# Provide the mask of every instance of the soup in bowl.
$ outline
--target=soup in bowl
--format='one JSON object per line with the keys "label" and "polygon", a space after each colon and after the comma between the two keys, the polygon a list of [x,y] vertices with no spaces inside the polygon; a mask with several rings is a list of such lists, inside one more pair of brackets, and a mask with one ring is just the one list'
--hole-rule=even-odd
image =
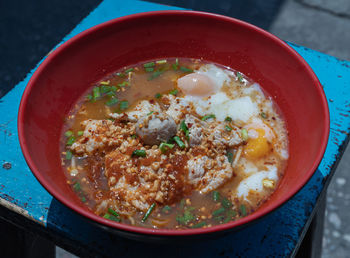
{"label": "soup in bowl", "polygon": [[322,157],[328,139],[329,117],[324,93],[314,73],[301,57],[285,43],[268,33],[251,25],[231,18],[205,13],[185,11],[168,11],[147,13],[129,16],[102,24],[84,32],[65,43],[47,57],[32,77],[22,99],[19,115],[19,136],[24,155],[35,176],[54,197],[78,213],[94,221],[128,235],[149,234],[159,236],[199,235],[236,228],[269,213],[293,196],[313,174]]}

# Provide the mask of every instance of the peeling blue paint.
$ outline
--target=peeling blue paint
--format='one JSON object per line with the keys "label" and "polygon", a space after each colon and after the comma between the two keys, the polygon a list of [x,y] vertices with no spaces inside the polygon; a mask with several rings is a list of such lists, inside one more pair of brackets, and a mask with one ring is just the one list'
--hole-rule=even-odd
{"label": "peeling blue paint", "polygon": [[[43,222],[46,228],[66,237],[68,243],[78,243],[79,248],[104,255],[122,253],[125,257],[141,256],[163,257],[165,252],[169,257],[182,256],[198,256],[203,257],[226,256],[251,256],[255,257],[266,256],[287,256],[292,253],[315,206],[317,199],[328,181],[340,154],[347,142],[350,125],[349,113],[350,109],[350,63],[294,44],[289,44],[308,62],[322,83],[327,96],[331,117],[331,130],[327,149],[324,157],[317,171],[305,187],[288,202],[275,212],[267,216],[257,223],[243,229],[237,233],[232,233],[216,240],[203,241],[193,245],[180,247],[172,246],[160,246],[155,249],[153,245],[142,243],[120,238],[105,232],[99,228],[90,224],[62,205],[46,192],[34,177],[27,166],[20,150],[17,132],[17,114],[21,96],[28,81],[35,69],[30,72],[24,80],[0,100],[0,150],[2,163],[7,162],[11,164],[10,170],[0,166],[0,198],[28,211],[28,216],[39,222]],[[178,8],[138,1],[126,0],[121,4],[117,1],[105,0],[92,12],[68,35],[63,39],[65,41],[82,31],[105,21],[121,16],[145,11],[179,9]]]}

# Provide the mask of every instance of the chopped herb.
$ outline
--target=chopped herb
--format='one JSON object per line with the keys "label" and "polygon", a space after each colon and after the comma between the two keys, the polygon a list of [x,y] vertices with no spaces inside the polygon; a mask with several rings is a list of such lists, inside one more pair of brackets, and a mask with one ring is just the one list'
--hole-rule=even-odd
{"label": "chopped herb", "polygon": [[203,222],[200,222],[192,226],[191,228],[201,228],[206,225],[207,225],[205,221],[201,221]]}
{"label": "chopped herb", "polygon": [[175,64],[178,66],[179,65],[179,61],[177,57],[175,60]]}
{"label": "chopped herb", "polygon": [[73,135],[73,132],[71,131],[66,131],[65,134],[66,137],[69,137]]}
{"label": "chopped herb", "polygon": [[246,210],[246,206],[242,204],[240,207],[240,209],[242,216],[246,216],[247,214]]}
{"label": "chopped herb", "polygon": [[148,62],[150,63],[145,63],[143,66],[146,68],[154,67],[155,65],[155,63],[153,62]]}
{"label": "chopped herb", "polygon": [[120,218],[115,216],[108,213],[106,213],[103,217],[103,218],[114,221],[119,222],[121,221]]}
{"label": "chopped herb", "polygon": [[103,94],[107,93],[111,91],[111,87],[109,86],[103,85],[100,87],[100,91],[102,95]]}
{"label": "chopped herb", "polygon": [[162,210],[163,212],[167,212],[171,211],[171,207],[167,205],[165,205]]}
{"label": "chopped herb", "polygon": [[244,79],[241,73],[239,72],[237,72],[237,77],[240,82],[243,83]]}
{"label": "chopped herb", "polygon": [[173,148],[175,145],[173,144],[169,144],[164,142],[159,145],[159,149],[160,149],[162,153],[164,153],[168,150]]}
{"label": "chopped herb", "polygon": [[186,138],[189,139],[189,131],[187,126],[185,122],[185,120],[183,120],[180,124],[180,130],[182,130],[185,134]]}
{"label": "chopped herb", "polygon": [[125,69],[125,73],[128,73],[134,71],[134,68],[130,68],[126,70]]}
{"label": "chopped herb", "polygon": [[225,121],[230,122],[232,121],[232,118],[228,116],[225,118]]}
{"label": "chopped herb", "polygon": [[218,209],[213,211],[212,214],[213,216],[217,216],[225,212],[225,208],[223,207],[222,207]]}
{"label": "chopped herb", "polygon": [[227,155],[227,156],[229,163],[232,163],[233,161],[233,153],[232,152],[228,152]]}
{"label": "chopped herb", "polygon": [[266,119],[267,117],[267,116],[265,112],[261,112],[260,115],[262,118]]}
{"label": "chopped herb", "polygon": [[213,191],[213,199],[216,203],[217,202],[219,201],[221,197],[219,192],[217,191]]}
{"label": "chopped herb", "polygon": [[99,87],[94,87],[93,90],[93,95],[92,93],[93,99],[94,100],[95,100],[101,96],[100,89]]}
{"label": "chopped herb", "polygon": [[187,225],[185,224],[187,224],[195,219],[195,216],[190,212],[192,211],[187,210],[185,211],[184,212],[183,216],[179,215],[176,216],[176,220],[181,224]]}
{"label": "chopped herb", "polygon": [[232,129],[230,126],[226,125],[225,128],[225,130],[229,132],[233,130]]}
{"label": "chopped herb", "polygon": [[180,138],[179,136],[177,136],[173,137],[174,140],[182,150],[183,149],[186,147],[184,143]]}
{"label": "chopped herb", "polygon": [[149,81],[154,79],[160,76],[164,71],[156,70],[157,71],[153,71],[155,72],[150,76],[148,78]]}
{"label": "chopped herb", "polygon": [[159,93],[158,93],[154,95],[156,96],[154,97],[157,99],[159,99],[163,96]]}
{"label": "chopped herb", "polygon": [[153,111],[152,111],[147,114],[147,115],[151,115],[155,112]]}
{"label": "chopped herb", "polygon": [[172,64],[172,69],[176,71],[177,69],[178,71],[178,65],[174,64]]}
{"label": "chopped herb", "polygon": [[78,131],[77,134],[78,136],[82,136],[84,133],[84,131]]}
{"label": "chopped herb", "polygon": [[77,191],[81,191],[81,186],[79,182],[76,182],[73,186],[74,191],[79,192]]}
{"label": "chopped herb", "polygon": [[145,222],[149,216],[152,212],[156,205],[154,202],[147,211],[142,219],[142,222]]}
{"label": "chopped herb", "polygon": [[128,101],[121,101],[120,104],[120,110],[126,110],[127,109],[129,105]]}
{"label": "chopped herb", "polygon": [[145,68],[145,71],[148,72],[153,72],[154,70],[154,68],[153,67],[152,67]]}
{"label": "chopped herb", "polygon": [[178,90],[176,89],[173,90],[168,93],[175,96],[178,94]]}
{"label": "chopped herb", "polygon": [[72,152],[68,150],[66,152],[66,160],[71,160],[73,155],[72,156]]}
{"label": "chopped herb", "polygon": [[180,69],[181,71],[189,73],[192,73],[194,71],[192,69],[181,66]]}
{"label": "chopped herb", "polygon": [[224,208],[228,208],[232,207],[232,205],[231,201],[229,201],[226,197],[222,199],[221,202],[221,203]]}
{"label": "chopped herb", "polygon": [[165,60],[159,60],[155,62],[158,64],[163,64],[167,63],[167,60],[163,59]]}
{"label": "chopped herb", "polygon": [[214,217],[214,221],[215,220],[221,224],[225,218],[225,216],[223,215],[219,215],[221,216]]}
{"label": "chopped herb", "polygon": [[106,102],[105,101],[105,105],[110,106],[112,106],[118,103],[118,99],[113,97],[111,99]]}
{"label": "chopped herb", "polygon": [[108,212],[116,217],[120,217],[120,216],[117,212],[110,208],[108,208]]}
{"label": "chopped herb", "polygon": [[85,197],[83,195],[81,198],[81,201],[85,203],[87,201]]}
{"label": "chopped herb", "polygon": [[126,76],[124,73],[122,73],[118,72],[116,75],[122,78]]}
{"label": "chopped herb", "polygon": [[244,127],[241,131],[241,136],[243,140],[243,141],[247,141],[248,139],[248,132]]}
{"label": "chopped herb", "polygon": [[209,114],[211,115],[207,115],[201,118],[202,121],[205,121],[212,118],[216,118],[217,117],[213,114]]}
{"label": "chopped herb", "polygon": [[103,85],[109,85],[110,83],[110,81],[101,81],[100,84]]}
{"label": "chopped herb", "polygon": [[93,98],[91,94],[90,94],[86,96],[86,100],[89,101],[91,101]]}
{"label": "chopped herb", "polygon": [[234,210],[228,210],[227,214],[226,212],[227,218],[222,222],[225,223],[226,223],[232,220],[234,220],[237,214]]}
{"label": "chopped herb", "polygon": [[146,157],[146,151],[144,150],[134,150],[132,154],[132,156],[145,157]]}
{"label": "chopped herb", "polygon": [[138,137],[136,136],[138,135],[135,134],[131,135],[131,137],[132,139],[136,139]]}
{"label": "chopped herb", "polygon": [[129,82],[125,81],[123,81],[123,82],[118,84],[119,87],[124,87],[129,85]]}
{"label": "chopped herb", "polygon": [[73,144],[75,142],[75,138],[73,135],[69,137],[66,143],[66,145],[70,145],[69,146]]}

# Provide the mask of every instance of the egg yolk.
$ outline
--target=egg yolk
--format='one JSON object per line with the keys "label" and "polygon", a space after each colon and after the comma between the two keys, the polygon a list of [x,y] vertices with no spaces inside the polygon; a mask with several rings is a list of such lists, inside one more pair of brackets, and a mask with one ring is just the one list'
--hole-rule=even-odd
{"label": "egg yolk", "polygon": [[265,136],[265,130],[260,128],[256,129],[254,129],[258,134],[258,138],[250,138],[244,148],[244,153],[247,158],[252,159],[257,159],[262,157],[266,155],[269,151],[269,145],[267,140]]}
{"label": "egg yolk", "polygon": [[192,73],[182,77],[177,80],[178,86],[182,91],[184,94],[193,96],[204,97],[216,92],[216,88],[214,82],[207,76],[202,74]]}

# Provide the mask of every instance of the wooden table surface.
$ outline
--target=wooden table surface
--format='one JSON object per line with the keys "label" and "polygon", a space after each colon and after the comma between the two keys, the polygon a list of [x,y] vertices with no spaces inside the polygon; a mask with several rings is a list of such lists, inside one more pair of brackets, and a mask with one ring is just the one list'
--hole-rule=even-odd
{"label": "wooden table surface", "polygon": [[[325,193],[331,178],[349,140],[350,124],[350,63],[300,46],[289,43],[310,65],[318,77],[327,96],[331,120],[331,127],[328,145],[322,161],[314,175],[304,188],[289,201],[277,210],[259,221],[235,233],[231,233],[219,238],[210,240],[203,240],[194,244],[182,246],[175,246],[165,245],[157,246],[153,244],[137,242],[118,237],[90,223],[64,206],[56,200],[43,188],[32,174],[25,162],[19,144],[17,132],[17,117],[21,96],[35,68],[22,81],[0,100],[0,149],[2,166],[0,168],[0,217],[5,220],[32,232],[39,234],[53,241],[57,244],[77,254],[84,256],[88,255],[133,257],[138,256],[166,257],[189,256],[207,257],[226,256],[249,256],[253,257],[270,256],[287,256],[294,255],[300,244],[316,210],[319,201]],[[174,10],[179,8],[132,0],[119,1],[105,0],[93,11],[70,33],[66,36],[62,42],[93,26],[118,17],[141,12],[159,10]]]}

